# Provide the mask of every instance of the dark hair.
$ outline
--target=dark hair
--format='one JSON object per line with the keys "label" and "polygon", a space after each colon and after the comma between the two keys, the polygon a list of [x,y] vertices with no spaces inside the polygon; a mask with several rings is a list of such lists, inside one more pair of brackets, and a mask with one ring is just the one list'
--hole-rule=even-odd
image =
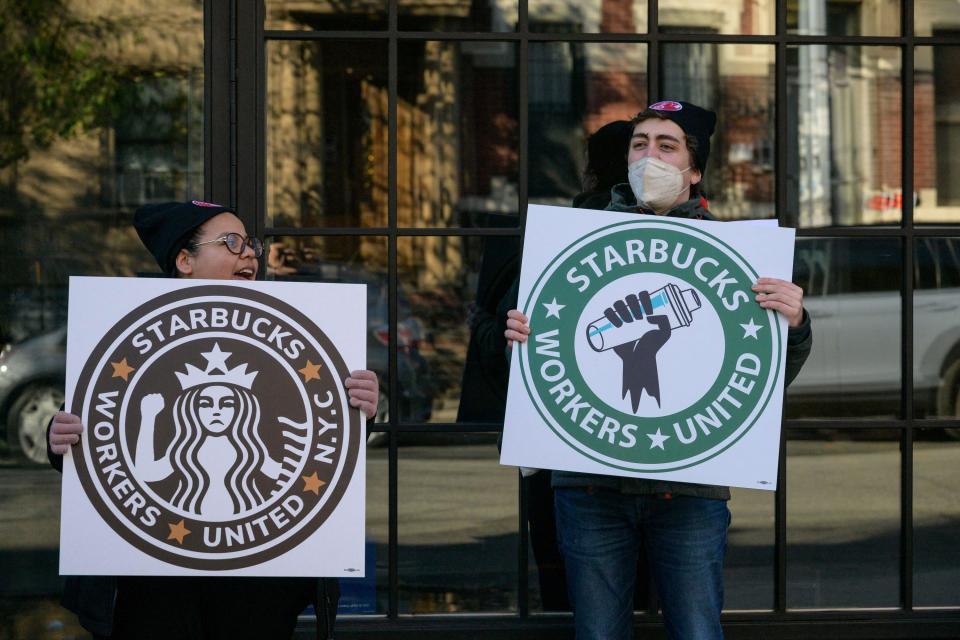
{"label": "dark hair", "polygon": [[[690,185],[690,199],[706,196],[702,185],[702,178],[705,167],[699,166],[697,151],[699,147],[696,137],[684,133],[685,144],[690,156],[692,166],[701,174],[701,182]],[[664,115],[659,111],[647,108],[639,113],[630,121],[631,135],[636,126],[645,121],[654,118],[673,122],[673,120]]]}
{"label": "dark hair", "polygon": [[608,123],[589,136],[587,141],[586,164],[583,174],[582,182],[584,191],[609,191],[614,185],[627,182],[627,169],[626,154],[633,128],[629,121],[621,120]]}
{"label": "dark hair", "polygon": [[198,249],[197,245],[200,241],[202,234],[201,230],[205,223],[193,229],[185,234],[174,244],[173,257],[170,267],[169,277],[180,277],[180,273],[177,268],[176,263],[176,259],[181,250],[185,250],[191,255],[196,255]]}

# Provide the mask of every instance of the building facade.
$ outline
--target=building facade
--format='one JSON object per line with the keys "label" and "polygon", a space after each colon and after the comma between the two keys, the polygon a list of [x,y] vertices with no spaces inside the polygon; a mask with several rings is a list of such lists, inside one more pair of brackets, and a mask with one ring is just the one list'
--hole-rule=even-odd
{"label": "building facade", "polygon": [[[586,137],[605,123],[630,117],[656,99],[688,100],[717,111],[719,120],[704,183],[712,209],[721,220],[773,218],[798,230],[794,278],[805,290],[814,330],[814,353],[787,395],[778,491],[734,490],[726,567],[725,627],[729,638],[951,638],[960,634],[960,504],[953,494],[960,478],[960,5],[953,0],[185,0],[156,3],[114,0],[11,0],[0,53],[10,81],[0,90],[6,113],[0,149],[0,343],[0,417],[8,435],[0,464],[1,637],[56,638],[79,627],[58,605],[59,475],[44,466],[43,428],[62,400],[67,282],[69,275],[138,276],[156,271],[130,225],[133,210],[145,203],[198,198],[235,205],[247,227],[268,245],[261,271],[268,280],[366,282],[368,294],[368,366],[381,376],[381,407],[367,446],[367,578],[343,581],[339,637],[572,637],[571,619],[549,566],[534,560],[531,496],[515,469],[499,466],[496,441],[503,415],[502,383],[471,370],[471,323],[478,309],[495,305],[514,274],[527,204],[568,205],[580,190]],[[651,637],[662,637],[654,591],[641,589],[635,625]],[[309,615],[297,633],[311,638]]]}

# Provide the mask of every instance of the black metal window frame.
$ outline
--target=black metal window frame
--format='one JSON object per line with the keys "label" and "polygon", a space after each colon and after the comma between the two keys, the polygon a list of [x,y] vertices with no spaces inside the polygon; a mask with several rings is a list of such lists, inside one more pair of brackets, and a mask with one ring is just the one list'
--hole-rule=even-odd
{"label": "black metal window frame", "polygon": [[[518,26],[515,32],[412,32],[398,29],[398,0],[389,0],[385,31],[266,31],[264,0],[204,0],[205,32],[205,197],[237,206],[245,223],[258,236],[382,236],[388,241],[389,344],[397,345],[397,238],[416,236],[452,236],[475,237],[522,234],[528,197],[528,76],[530,43],[558,41],[588,43],[646,43],[649,102],[659,99],[660,44],[671,43],[764,44],[775,47],[775,186],[775,205],[781,219],[787,210],[787,47],[812,44],[887,45],[901,51],[901,131],[902,193],[913,193],[914,50],[919,46],[960,45],[960,35],[914,37],[914,0],[901,0],[901,34],[897,36],[806,36],[787,33],[787,0],[777,0],[775,34],[763,36],[664,32],[658,26],[658,2],[648,0],[648,32],[640,34],[578,33],[565,34],[530,32],[526,0],[518,0]],[[916,419],[913,404],[913,275],[915,238],[960,236],[960,226],[914,225],[914,199],[903,198],[901,224],[883,227],[850,226],[797,229],[798,237],[899,238],[902,249],[901,386],[901,419],[786,419],[782,433],[778,489],[775,494],[774,605],[771,611],[724,613],[723,622],[729,638],[807,638],[816,636],[852,638],[955,638],[960,630],[960,608],[915,608],[913,589],[913,441],[918,428],[960,428],[960,419]],[[388,222],[386,227],[282,228],[266,226],[265,168],[266,130],[266,43],[280,40],[306,41],[335,40],[387,42],[388,59]],[[519,126],[519,226],[515,228],[410,228],[397,226],[397,118],[399,41],[498,41],[515,43]],[[885,429],[899,432],[901,459],[900,496],[901,503],[899,607],[890,609],[795,610],[787,609],[786,552],[786,442],[792,435],[812,429]],[[406,432],[496,432],[503,428],[499,423],[444,424],[400,423],[396,406],[390,407],[388,423],[370,426],[389,435],[388,604],[386,615],[351,617],[338,623],[338,637],[467,637],[540,638],[573,637],[568,614],[533,614],[529,611],[528,550],[525,495],[518,481],[518,611],[513,614],[406,615],[399,613],[397,490],[398,434]],[[638,612],[634,625],[649,637],[663,637],[658,615]],[[399,396],[396,353],[390,352],[389,399],[393,406]],[[297,632],[309,638],[308,624]]]}

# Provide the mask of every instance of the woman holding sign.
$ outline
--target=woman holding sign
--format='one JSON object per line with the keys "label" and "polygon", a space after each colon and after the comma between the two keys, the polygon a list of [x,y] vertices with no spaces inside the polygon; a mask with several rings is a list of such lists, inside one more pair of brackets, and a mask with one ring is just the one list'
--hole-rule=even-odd
{"label": "woman holding sign", "polygon": [[[723,638],[720,618],[723,602],[723,561],[730,515],[726,502],[731,497],[727,487],[648,479],[553,471],[558,539],[564,559],[578,640],[616,640],[632,638],[632,610],[638,552],[643,549],[660,598],[668,637],[674,640],[715,640]],[[663,101],[650,106],[632,120],[632,133],[627,150],[628,182],[613,186],[607,210],[704,220],[713,220],[700,189],[716,120],[715,113],[685,102]],[[641,291],[613,301],[589,328],[590,348],[613,351],[622,371],[622,397],[636,413],[641,402],[661,406],[661,394],[656,355],[675,331],[687,326],[700,301],[679,290]],[[786,384],[796,376],[809,353],[812,341],[809,317],[803,309],[803,290],[788,281],[760,277],[752,287],[758,306],[781,314],[787,320]],[[506,341],[526,342],[530,335],[529,319],[515,308],[507,313]],[[652,447],[666,437],[657,432]]]}
{"label": "woman holding sign", "polygon": [[[96,638],[290,638],[300,612],[310,603],[317,609],[317,638],[331,638],[337,599],[337,580],[305,578],[77,576],[67,578],[62,602]],[[203,513],[223,506],[224,501],[209,499],[234,487],[233,494],[245,496],[251,504],[264,499],[250,479],[256,472],[275,479],[280,472],[280,462],[271,459],[258,435],[258,405],[248,391],[253,374],[225,364],[227,355],[217,347],[202,356],[209,362],[203,370],[193,367],[178,376],[183,392],[174,403],[180,408],[174,441],[163,451],[155,451],[154,434],[155,420],[165,401],[156,393],[144,397],[141,406],[141,427],[136,446],[137,467],[148,482],[173,477],[184,489],[176,494],[184,511]],[[234,209],[199,201],[147,205],[136,212],[133,222],[141,239],[168,277],[254,281],[263,247],[258,239],[248,236]],[[55,416],[48,431],[48,454],[53,467],[62,470],[62,458],[81,438],[85,429],[79,417],[62,411]],[[376,413],[379,381],[371,370],[357,370],[345,379],[350,404],[371,419]],[[222,436],[227,432],[239,434],[235,443]],[[234,512],[249,506],[241,501],[232,508]]]}

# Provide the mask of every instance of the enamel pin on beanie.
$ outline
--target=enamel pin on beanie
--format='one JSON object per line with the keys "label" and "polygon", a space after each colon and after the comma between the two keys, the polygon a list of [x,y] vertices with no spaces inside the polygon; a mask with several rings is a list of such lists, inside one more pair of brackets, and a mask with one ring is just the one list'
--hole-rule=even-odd
{"label": "enamel pin on beanie", "polygon": [[710,150],[710,138],[715,130],[717,119],[716,113],[693,104],[681,101],[668,101],[652,103],[647,109],[656,111],[664,117],[673,121],[683,130],[686,135],[694,138],[697,142],[696,158],[698,167],[702,174],[705,170]]}

